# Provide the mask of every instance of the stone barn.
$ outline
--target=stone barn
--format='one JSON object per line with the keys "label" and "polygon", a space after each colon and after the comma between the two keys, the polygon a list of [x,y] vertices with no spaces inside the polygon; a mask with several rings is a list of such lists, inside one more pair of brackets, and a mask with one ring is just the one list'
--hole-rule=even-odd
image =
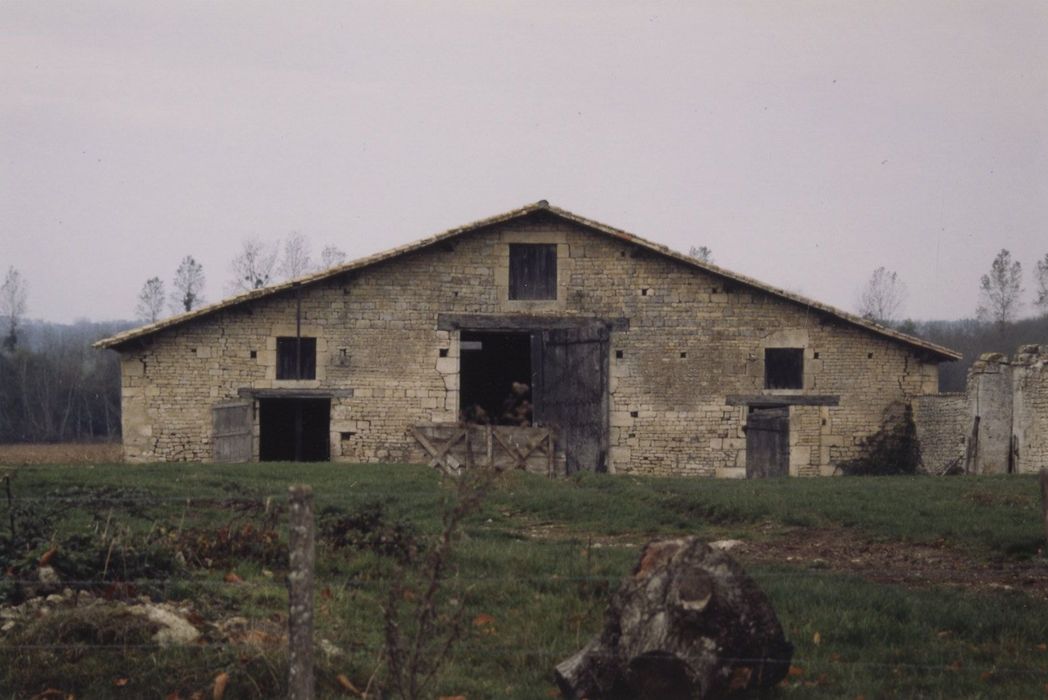
{"label": "stone barn", "polygon": [[549,205],[543,201],[301,279],[253,291],[98,342],[121,355],[124,451],[128,461],[330,460],[344,462],[422,462],[457,467],[470,460],[565,473],[577,471],[741,477],[832,474],[837,463],[861,454],[865,440],[881,428],[887,411],[938,390],[938,363],[960,358],[956,353]]}

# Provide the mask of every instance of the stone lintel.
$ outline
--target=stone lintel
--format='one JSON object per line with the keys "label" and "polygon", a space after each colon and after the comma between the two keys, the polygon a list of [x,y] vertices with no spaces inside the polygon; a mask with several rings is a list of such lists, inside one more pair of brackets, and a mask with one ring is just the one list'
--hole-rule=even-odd
{"label": "stone lintel", "polygon": [[355,391],[351,388],[316,389],[294,388],[258,389],[247,387],[239,388],[237,394],[240,398],[260,399],[283,398],[297,399],[324,398],[352,398]]}
{"label": "stone lintel", "polygon": [[790,405],[813,406],[838,406],[840,402],[840,395],[727,395],[725,401],[726,405],[733,406],[743,405],[756,406],[779,406]]}
{"label": "stone lintel", "polygon": [[583,316],[561,316],[525,314],[460,314],[440,313],[437,317],[437,329],[445,331],[461,330],[532,331],[602,326],[621,331],[629,330],[629,318],[606,318]]}

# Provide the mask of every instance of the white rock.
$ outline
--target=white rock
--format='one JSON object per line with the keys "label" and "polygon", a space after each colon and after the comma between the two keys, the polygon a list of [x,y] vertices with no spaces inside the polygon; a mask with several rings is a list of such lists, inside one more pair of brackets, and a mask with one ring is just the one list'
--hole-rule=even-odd
{"label": "white rock", "polygon": [[743,541],[735,539],[728,539],[726,540],[721,540],[710,542],[709,546],[715,549],[724,551],[728,551],[737,547],[744,545]]}
{"label": "white rock", "polygon": [[186,644],[193,642],[200,636],[200,632],[189,622],[174,612],[154,605],[135,605],[128,608],[131,613],[145,617],[151,621],[162,626],[153,636],[153,640],[162,646]]}
{"label": "white rock", "polygon": [[62,582],[52,566],[43,566],[38,568],[38,578],[41,583],[50,584],[57,584]]}

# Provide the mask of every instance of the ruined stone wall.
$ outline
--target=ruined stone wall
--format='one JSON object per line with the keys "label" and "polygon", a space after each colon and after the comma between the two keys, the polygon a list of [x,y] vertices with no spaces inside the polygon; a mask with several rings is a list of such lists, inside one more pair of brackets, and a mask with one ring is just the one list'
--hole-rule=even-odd
{"label": "ruined stone wall", "polygon": [[960,450],[964,471],[978,474],[1033,473],[1048,465],[1048,347],[1024,344],[1012,359],[1000,353],[985,353],[969,369],[966,394],[919,397],[914,401],[914,416],[921,444],[922,462],[927,470],[935,472],[955,461]]}
{"label": "ruined stone wall", "polygon": [[920,449],[922,471],[935,474],[951,467],[963,468],[968,434],[970,427],[967,397],[966,393],[950,393],[918,396],[912,401],[913,417]]}
{"label": "ruined stone wall", "polygon": [[[352,395],[331,399],[331,459],[347,461],[421,461],[424,454],[407,432],[414,423],[456,421],[459,409],[459,333],[435,329],[438,313],[526,313],[536,315],[628,318],[630,329],[612,332],[610,342],[610,468],[618,472],[744,476],[746,405],[729,405],[729,395],[840,397],[838,406],[791,406],[790,474],[832,473],[833,463],[856,455],[862,440],[880,427],[883,411],[890,403],[937,390],[937,366],[920,360],[909,348],[817,311],[721,279],[628,243],[567,224],[518,221],[470,234],[305,288],[301,293],[302,335],[317,337],[317,380],[293,382],[276,380],[276,337],[295,333],[296,299],[293,292],[260,299],[155,334],[141,348],[123,350],[125,451],[129,460],[208,460],[211,453],[211,407],[245,388],[352,389]],[[508,300],[508,242],[553,243],[558,249],[558,299],[548,301]],[[804,348],[803,390],[764,390],[765,347]]]}
{"label": "ruined stone wall", "polygon": [[1015,458],[1015,470],[1020,473],[1034,473],[1043,468],[1048,468],[1048,346],[1027,345],[1020,348],[1012,363],[1014,400],[1013,423]]}

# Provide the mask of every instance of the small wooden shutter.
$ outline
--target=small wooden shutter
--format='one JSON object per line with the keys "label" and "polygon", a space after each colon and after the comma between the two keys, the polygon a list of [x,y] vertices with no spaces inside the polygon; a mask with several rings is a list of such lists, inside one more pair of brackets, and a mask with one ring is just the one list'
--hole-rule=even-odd
{"label": "small wooden shutter", "polygon": [[551,300],[557,298],[557,246],[553,244],[510,244],[509,291],[509,300]]}
{"label": "small wooden shutter", "polygon": [[253,457],[253,402],[238,401],[213,405],[213,431],[212,435],[213,451],[213,461],[217,463],[229,463],[250,462]]}

